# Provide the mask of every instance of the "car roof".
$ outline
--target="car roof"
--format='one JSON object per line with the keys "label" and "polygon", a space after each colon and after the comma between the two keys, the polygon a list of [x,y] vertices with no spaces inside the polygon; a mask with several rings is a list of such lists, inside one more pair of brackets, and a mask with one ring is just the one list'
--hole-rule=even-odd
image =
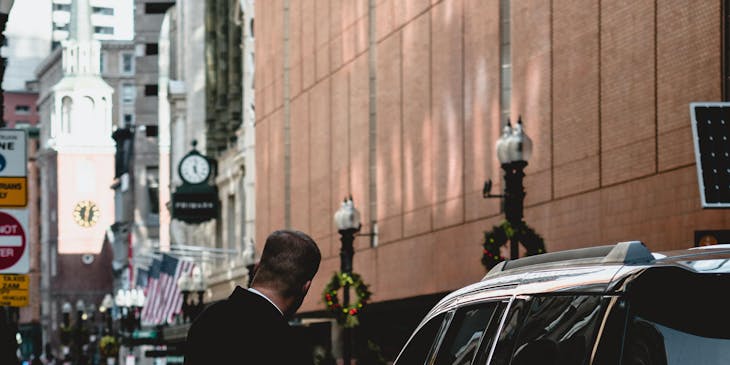
{"label": "car roof", "polygon": [[693,273],[730,273],[730,245],[718,245],[664,252],[650,252],[641,241],[629,241],[606,246],[600,246],[545,254],[503,262],[494,267],[481,281],[456,290],[441,300],[426,317],[423,323],[436,314],[467,304],[493,299],[508,298],[517,295],[576,293],[588,293],[603,294],[620,292],[623,288],[618,284],[643,271],[657,267],[677,267]]}

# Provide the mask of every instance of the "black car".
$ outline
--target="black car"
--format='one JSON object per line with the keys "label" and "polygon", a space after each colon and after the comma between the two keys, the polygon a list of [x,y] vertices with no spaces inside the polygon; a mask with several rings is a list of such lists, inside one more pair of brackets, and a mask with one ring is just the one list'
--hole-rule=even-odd
{"label": "black car", "polygon": [[517,364],[566,365],[595,364],[711,364],[730,364],[730,245],[720,245],[663,253],[651,253],[642,242],[632,242],[551,253],[503,262],[495,267],[478,283],[468,286],[446,296],[424,318],[395,361],[396,365],[490,364],[495,365]]}

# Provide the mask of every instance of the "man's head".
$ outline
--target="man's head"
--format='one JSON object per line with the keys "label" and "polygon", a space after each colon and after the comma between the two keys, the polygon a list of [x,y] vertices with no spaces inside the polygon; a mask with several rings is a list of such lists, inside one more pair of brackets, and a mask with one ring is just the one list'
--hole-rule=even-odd
{"label": "man's head", "polygon": [[293,230],[279,230],[271,233],[268,237],[252,282],[252,287],[264,287],[273,290],[282,297],[294,299],[295,305],[289,310],[290,314],[296,312],[308,290],[312,279],[318,270],[321,259],[321,254],[315,242],[309,236],[302,232]]}

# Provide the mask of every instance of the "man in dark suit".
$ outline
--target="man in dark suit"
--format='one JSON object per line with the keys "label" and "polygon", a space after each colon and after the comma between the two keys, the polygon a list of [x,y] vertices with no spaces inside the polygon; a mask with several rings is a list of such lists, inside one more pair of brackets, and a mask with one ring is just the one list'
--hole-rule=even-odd
{"label": "man in dark suit", "polygon": [[250,288],[246,290],[238,285],[229,297],[208,307],[193,323],[188,333],[185,354],[185,365],[230,364],[282,365],[311,363],[311,354],[306,354],[294,339],[287,320],[296,313],[309,289],[313,278],[319,267],[321,255],[316,243],[307,235],[299,231],[281,230],[272,233],[267,239]]}

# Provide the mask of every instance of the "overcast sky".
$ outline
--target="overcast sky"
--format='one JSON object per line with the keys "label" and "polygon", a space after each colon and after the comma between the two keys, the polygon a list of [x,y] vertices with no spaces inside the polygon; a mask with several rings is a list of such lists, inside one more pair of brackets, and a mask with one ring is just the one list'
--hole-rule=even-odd
{"label": "overcast sky", "polygon": [[50,0],[16,0],[10,12],[5,32],[8,46],[2,48],[2,55],[8,58],[8,64],[6,68],[2,86],[3,90],[24,90],[26,80],[35,79],[34,71],[38,64],[50,53],[51,37],[51,11]]}

